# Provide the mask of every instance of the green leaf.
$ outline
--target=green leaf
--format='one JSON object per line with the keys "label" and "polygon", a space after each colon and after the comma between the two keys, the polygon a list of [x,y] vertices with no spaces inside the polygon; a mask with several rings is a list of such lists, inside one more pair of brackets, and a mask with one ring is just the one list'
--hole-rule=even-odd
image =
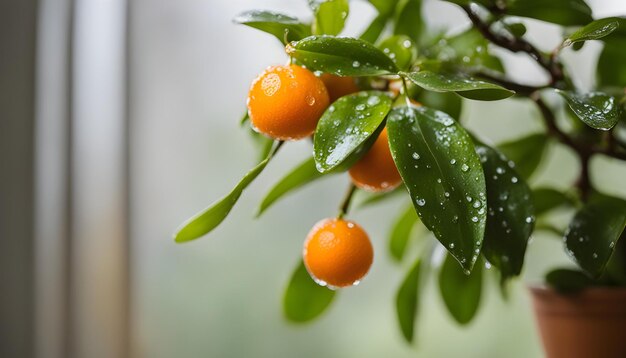
{"label": "green leaf", "polygon": [[318,123],[314,140],[314,156],[317,168],[321,173],[325,173],[335,168],[342,163],[357,150],[364,152],[368,148],[363,148],[364,143],[379,129],[391,107],[392,101],[385,93],[377,91],[364,91],[341,97],[330,106],[322,116]]}
{"label": "green leaf", "polygon": [[387,126],[390,145],[393,158],[412,199],[416,210],[424,224],[461,264],[465,270],[471,270],[482,245],[486,219],[486,211],[485,178],[471,139],[467,132],[455,121],[445,113],[424,107],[415,108],[401,107],[392,109],[388,117]]}
{"label": "green leaf", "polygon": [[441,92],[455,92],[461,96],[470,99],[487,101],[500,100],[511,96],[516,93],[498,85],[468,77],[463,77],[459,75],[452,74],[438,73],[427,71],[409,73],[400,72],[401,76],[405,77],[424,89]]}
{"label": "green leaf", "polygon": [[502,73],[504,72],[504,68],[499,58],[491,54],[489,50],[489,41],[485,39],[477,29],[471,27],[470,29],[454,36],[442,38],[435,38],[435,42],[422,50],[424,57],[439,61],[445,64],[451,64],[454,69],[461,69],[463,73],[469,70],[473,72],[485,69]]}
{"label": "green leaf", "polygon": [[211,205],[207,208],[193,216],[182,224],[173,237],[177,243],[187,242],[201,237],[207,234],[215,228],[226,218],[246,187],[260,174],[270,161],[273,155],[281,145],[280,141],[274,148],[267,157],[245,175],[239,183],[233,188],[231,192]]}
{"label": "green leaf", "polygon": [[394,11],[398,2],[398,0],[367,0],[375,7],[379,14],[384,15],[390,16]]}
{"label": "green leaf", "polygon": [[414,42],[407,36],[403,35],[396,35],[388,38],[381,42],[378,46],[386,54],[391,58],[398,68],[403,69],[408,69],[417,55],[417,53]]}
{"label": "green leaf", "polygon": [[619,27],[619,22],[614,18],[606,18],[602,19],[596,20],[590,23],[568,36],[563,43],[563,47],[569,46],[577,42],[600,39],[608,35],[614,31]]}
{"label": "green leaf", "polygon": [[620,119],[621,109],[619,104],[615,98],[604,93],[598,92],[592,92],[584,94],[580,94],[568,91],[556,90],[567,102],[572,111],[586,124],[594,129],[605,130],[609,130],[615,126]]}
{"label": "green leaf", "polygon": [[566,26],[585,25],[592,21],[591,10],[584,0],[507,0],[508,5],[506,9],[507,14],[515,16],[526,17]]}
{"label": "green leaf", "polygon": [[412,267],[403,281],[396,295],[396,312],[398,320],[403,336],[408,342],[412,342],[414,337],[414,332],[415,320],[417,315],[419,303],[420,277],[422,264],[421,259],[418,259]]}
{"label": "green leaf", "polygon": [[357,203],[353,207],[359,208],[363,208],[371,206],[392,198],[397,197],[401,194],[405,194],[405,191],[399,187],[390,191],[380,192],[370,192],[362,190],[357,190],[356,199],[352,199]]}
{"label": "green leaf", "polygon": [[470,322],[477,312],[480,302],[482,286],[482,268],[479,267],[471,272],[468,276],[462,268],[458,266],[450,255],[447,255],[439,274],[439,287],[444,303],[454,319],[460,324],[466,324]]}
{"label": "green leaf", "polygon": [[401,261],[408,245],[413,229],[418,222],[418,217],[412,205],[408,205],[400,214],[394,224],[391,231],[389,245],[390,252],[393,258],[397,261]]}
{"label": "green leaf", "polygon": [[316,71],[320,71],[341,76],[375,76],[396,73],[398,70],[392,60],[380,50],[366,41],[345,37],[319,36],[311,36],[299,41],[290,43],[286,48],[287,54],[300,62],[310,69]]}
{"label": "green leaf", "polygon": [[314,159],[311,157],[303,162],[292,170],[275,185],[264,197],[257,211],[257,217],[261,215],[267,209],[279,199],[304,186],[324,176],[316,168]]}
{"label": "green leaf", "polygon": [[463,101],[461,97],[451,92],[438,92],[423,90],[415,98],[418,102],[427,107],[433,108],[449,114],[453,118],[460,118],[461,114]]}
{"label": "green leaf", "polygon": [[394,33],[396,35],[406,35],[416,43],[418,44],[423,33],[424,27],[422,17],[422,0],[405,0],[403,5],[401,3],[399,12],[395,22]]}
{"label": "green leaf", "polygon": [[502,22],[503,26],[515,37],[519,38],[523,37],[526,33],[527,31],[526,27],[523,23],[519,22],[515,22],[506,21]]}
{"label": "green leaf", "polygon": [[593,280],[582,271],[570,269],[561,268],[559,269],[555,269],[549,272],[546,276],[547,283],[559,292],[568,293],[577,292],[594,284]]}
{"label": "green leaf", "polygon": [[309,0],[309,4],[315,15],[315,20],[313,24],[313,33],[318,35],[322,34],[333,35],[337,35],[343,30],[349,11],[349,5],[348,0]]}
{"label": "green leaf", "polygon": [[547,212],[562,206],[572,204],[572,200],[567,196],[561,192],[554,189],[548,188],[538,188],[534,190],[532,195],[535,209],[535,215],[539,216]]}
{"label": "green leaf", "polygon": [[481,160],[485,176],[487,191],[487,205],[488,215],[482,252],[491,264],[498,268],[502,276],[503,280],[521,273],[528,240],[532,233],[535,220],[530,188],[514,169],[509,166],[509,160],[503,155],[494,149],[483,144],[477,144],[476,148]]}
{"label": "green leaf", "polygon": [[366,29],[358,38],[362,40],[371,43],[375,43],[378,39],[386,26],[389,18],[387,15],[378,15],[370,24]]}
{"label": "green leaf", "polygon": [[626,51],[622,50],[626,47],[626,37],[622,38],[607,38],[604,39],[605,45],[598,60],[597,70],[598,86],[606,87],[610,86],[622,88],[626,87],[626,66],[622,66],[626,61]]}
{"label": "green leaf", "polygon": [[300,22],[298,19],[290,16],[269,11],[252,10],[243,12],[232,20],[236,23],[243,24],[273,35],[282,42],[296,41],[311,35],[309,26]]}
{"label": "green leaf", "polygon": [[543,134],[534,134],[512,141],[503,143],[497,146],[502,153],[514,163],[516,171],[523,177],[528,180],[539,166],[542,160],[549,139]]}
{"label": "green leaf", "polygon": [[283,302],[283,308],[285,316],[289,321],[297,323],[303,323],[308,322],[318,317],[328,308],[337,292],[321,286],[315,283],[307,271],[301,260],[292,275],[284,295]]}
{"label": "green leaf", "polygon": [[565,236],[565,245],[568,253],[574,258],[581,268],[593,276],[598,277],[603,271],[614,250],[616,243],[624,229],[626,222],[626,201],[616,198],[598,195],[590,200],[575,216],[570,224]]}

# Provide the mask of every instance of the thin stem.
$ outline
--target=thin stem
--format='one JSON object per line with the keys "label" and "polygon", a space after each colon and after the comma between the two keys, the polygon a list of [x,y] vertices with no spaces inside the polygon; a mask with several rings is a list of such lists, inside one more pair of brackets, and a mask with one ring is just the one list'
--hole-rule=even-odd
{"label": "thin stem", "polygon": [[355,185],[351,183],[344,197],[340,206],[338,215],[337,216],[338,219],[342,219],[349,211],[350,204],[354,194],[356,190],[356,186]]}
{"label": "thin stem", "polygon": [[515,53],[520,52],[525,52],[552,76],[550,85],[554,87],[560,87],[564,79],[564,76],[561,64],[558,62],[556,57],[546,56],[539,51],[535,46],[523,39],[514,37],[503,36],[492,31],[488,23],[484,22],[477,14],[473,12],[469,6],[461,6],[479,32],[488,40],[494,44]]}

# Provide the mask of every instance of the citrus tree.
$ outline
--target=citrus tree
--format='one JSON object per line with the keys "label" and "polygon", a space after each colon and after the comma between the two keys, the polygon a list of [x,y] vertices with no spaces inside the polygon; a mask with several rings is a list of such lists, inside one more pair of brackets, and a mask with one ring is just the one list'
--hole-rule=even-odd
{"label": "citrus tree", "polygon": [[[618,242],[626,223],[626,201],[602,193],[592,182],[589,161],[599,155],[626,161],[626,116],[624,112],[626,77],[626,18],[594,18],[585,0],[447,0],[462,9],[471,21],[469,28],[451,35],[430,29],[423,20],[421,0],[369,0],[378,13],[363,33],[356,37],[339,37],[349,13],[349,0],[309,0],[313,20],[306,21],[271,11],[248,11],[236,17],[235,22],[266,32],[282,42],[289,60],[287,65],[269,67],[254,80],[249,90],[246,115],[241,121],[257,143],[262,159],[228,194],[185,222],[175,234],[175,242],[187,242],[208,234],[224,220],[246,187],[258,176],[285,142],[303,139],[312,141],[312,154],[270,189],[258,208],[259,216],[283,197],[323,177],[348,172],[352,183],[335,216],[316,223],[304,242],[303,259],[293,273],[283,300],[285,314],[291,321],[308,322],[322,313],[330,304],[341,287],[357,284],[369,271],[374,251],[364,228],[346,218],[352,209],[374,204],[398,194],[406,197],[406,207],[393,219],[388,248],[394,260],[414,259],[396,295],[397,318],[404,337],[411,342],[424,279],[430,273],[437,274],[441,296],[453,318],[463,325],[472,320],[479,306],[485,266],[498,270],[502,288],[522,271],[528,240],[534,230],[550,230],[562,236],[566,252],[573,258],[579,269],[557,269],[547,274],[547,282],[561,290],[572,290],[594,285],[626,285],[626,244]],[[534,103],[545,130],[494,147],[458,122],[464,100],[500,101],[514,96]],[[530,187],[527,182],[547,152],[558,146],[568,147],[579,160],[579,178],[566,190]],[[580,92],[573,75],[560,59],[564,51],[578,51],[587,41],[604,41],[597,68],[597,90]],[[540,86],[512,82],[499,58],[492,53],[494,47],[526,55],[546,72],[548,80]],[[531,18],[563,26],[564,41],[550,52],[541,51],[525,37],[526,28],[520,18]],[[567,229],[558,227],[547,221],[551,210],[568,206],[574,213]],[[417,258],[405,258],[410,241],[419,241],[423,248]],[[439,246],[447,252],[441,267],[434,267],[432,256]],[[417,226],[425,227],[437,240],[414,234]],[[351,205],[356,194],[362,196],[358,204]]]}

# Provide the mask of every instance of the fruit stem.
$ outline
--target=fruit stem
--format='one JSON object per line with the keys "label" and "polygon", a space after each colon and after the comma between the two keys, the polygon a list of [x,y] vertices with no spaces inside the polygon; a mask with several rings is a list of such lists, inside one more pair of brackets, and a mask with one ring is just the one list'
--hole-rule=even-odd
{"label": "fruit stem", "polygon": [[341,219],[348,213],[350,204],[353,196],[356,190],[356,186],[355,185],[351,183],[346,193],[339,209],[339,212],[337,216],[338,219]]}

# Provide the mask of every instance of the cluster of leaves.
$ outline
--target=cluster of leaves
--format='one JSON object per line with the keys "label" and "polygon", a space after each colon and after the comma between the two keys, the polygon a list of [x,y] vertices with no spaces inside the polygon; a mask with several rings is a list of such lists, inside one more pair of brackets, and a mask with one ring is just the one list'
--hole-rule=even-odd
{"label": "cluster of leaves", "polygon": [[[583,0],[448,0],[474,15],[474,26],[451,37],[432,32],[422,20],[420,0],[369,0],[378,14],[360,37],[339,37],[349,12],[349,0],[309,0],[314,19],[309,24],[291,16],[267,11],[249,11],[234,20],[273,35],[284,44],[292,61],[318,72],[357,77],[362,91],[338,99],[326,110],[319,122],[313,144],[313,155],[284,176],[266,195],[257,211],[259,216],[281,198],[325,176],[344,172],[364,154],[386,126],[392,155],[408,193],[407,203],[393,224],[388,246],[392,259],[412,262],[396,294],[397,313],[403,336],[411,342],[422,287],[428,272],[436,270],[432,257],[438,249],[423,249],[416,257],[407,250],[412,240],[433,248],[436,242],[415,233],[431,231],[447,255],[437,273],[441,296],[453,318],[463,325],[472,320],[479,306],[485,266],[494,266],[500,274],[501,285],[522,272],[527,243],[535,227],[562,233],[566,249],[578,265],[577,269],[558,269],[548,274],[547,281],[560,289],[577,289],[595,284],[626,284],[625,250],[615,252],[626,222],[626,201],[597,193],[587,182],[564,192],[551,188],[532,188],[527,183],[556,139],[573,147],[587,160],[596,153],[610,154],[623,160],[626,147],[615,127],[626,126],[623,108],[626,73],[624,46],[626,42],[626,20],[618,18],[593,20],[590,9]],[[547,130],[492,147],[467,130],[458,121],[464,99],[494,101],[514,96],[518,90],[517,95],[538,101],[544,91],[553,91],[562,96],[572,118],[581,123],[566,134],[547,118]],[[576,51],[587,41],[601,39],[606,41],[598,65],[598,91],[579,93],[567,77],[541,87],[519,86],[507,80],[501,61],[491,53],[490,39],[501,45],[510,44],[509,50],[529,52],[536,60],[546,59],[543,67],[558,70],[558,53],[571,45]],[[184,223],[175,236],[177,242],[191,241],[211,231],[226,217],[245,188],[258,176],[281,145],[254,133],[264,157],[229,194]],[[283,300],[287,317],[294,322],[308,322],[327,309],[337,293],[314,284],[301,262],[293,273]],[[576,28],[551,55],[536,53],[524,38],[526,30],[519,16]],[[565,206],[577,211],[565,232],[549,223],[549,213]],[[400,189],[387,193],[368,196],[360,205],[367,206],[406,190]],[[389,90],[401,83],[400,93]]]}

